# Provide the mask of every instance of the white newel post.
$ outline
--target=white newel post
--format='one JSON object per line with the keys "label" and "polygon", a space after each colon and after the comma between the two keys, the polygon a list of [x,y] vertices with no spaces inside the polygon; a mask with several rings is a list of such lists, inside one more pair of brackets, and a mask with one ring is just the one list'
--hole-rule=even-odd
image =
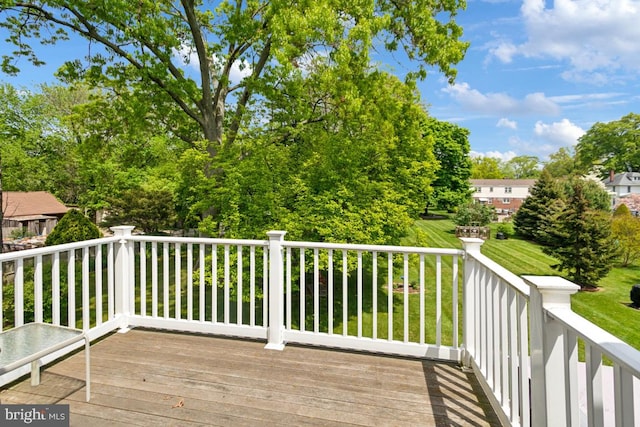
{"label": "white newel post", "polygon": [[130,300],[130,256],[133,243],[129,238],[132,234],[133,226],[118,226],[109,228],[114,232],[114,237],[120,237],[120,240],[115,245],[115,262],[114,281],[115,315],[119,320],[121,331],[124,332],[128,331],[129,322],[128,318],[131,313]]}
{"label": "white newel post", "polygon": [[463,306],[463,345],[462,362],[465,367],[471,367],[471,358],[475,351],[477,338],[474,333],[474,324],[477,313],[475,313],[476,288],[475,283],[476,278],[475,263],[473,258],[466,254],[480,254],[484,240],[477,238],[460,238],[465,252],[464,263]]}
{"label": "white newel post", "polygon": [[551,425],[561,427],[578,425],[576,384],[572,386],[571,382],[576,380],[576,364],[568,361],[577,361],[577,343],[566,335],[563,326],[545,313],[546,309],[562,309],[571,310],[570,296],[579,290],[579,286],[565,279],[555,276],[525,276],[521,277],[530,285],[530,301],[529,305],[530,317],[531,387],[531,405],[532,425]]}
{"label": "white newel post", "polygon": [[268,295],[263,296],[268,300],[268,343],[264,348],[274,350],[284,350],[284,341],[283,337],[284,329],[284,285],[283,252],[282,245],[286,231],[271,231],[267,233],[269,240],[269,272]]}

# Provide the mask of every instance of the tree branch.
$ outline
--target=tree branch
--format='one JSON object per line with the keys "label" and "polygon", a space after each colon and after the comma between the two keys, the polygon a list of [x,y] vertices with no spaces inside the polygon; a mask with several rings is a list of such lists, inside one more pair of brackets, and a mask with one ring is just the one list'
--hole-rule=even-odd
{"label": "tree branch", "polygon": [[[16,7],[35,12],[48,21],[52,22],[77,33],[90,40],[96,41],[112,51],[117,55],[139,70],[145,72],[146,76],[171,98],[186,114],[202,126],[203,126],[203,118],[198,115],[182,98],[179,94],[169,88],[165,82],[156,76],[151,75],[143,64],[138,61],[119,45],[113,42],[100,34],[95,26],[91,24],[83,14],[76,10],[66,7],[64,8],[68,11],[81,23],[83,27],[58,18],[40,6],[29,3],[16,3]],[[167,65],[175,79],[177,75],[182,78],[178,69],[169,61],[165,59],[163,60],[156,48],[154,54],[163,64]],[[115,24],[108,23],[119,29]],[[145,46],[151,48],[146,42]]]}

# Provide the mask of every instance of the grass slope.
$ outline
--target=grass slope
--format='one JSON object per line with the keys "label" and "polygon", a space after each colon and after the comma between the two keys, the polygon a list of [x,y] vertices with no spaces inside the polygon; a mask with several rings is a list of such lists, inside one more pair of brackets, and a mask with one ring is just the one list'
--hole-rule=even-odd
{"label": "grass slope", "polygon": [[[640,283],[640,265],[634,265],[626,268],[615,266],[607,276],[599,283],[600,289],[596,292],[579,292],[572,297],[572,308],[577,313],[636,348],[640,350],[640,311],[629,307],[630,302],[629,293],[633,284]],[[540,246],[533,243],[515,238],[504,240],[489,239],[482,246],[482,253],[518,275],[558,275],[559,273],[551,267],[557,260],[543,253]],[[440,247],[462,247],[454,233],[455,226],[449,218],[424,220],[416,221],[415,228],[427,233],[429,246]],[[496,227],[493,223],[491,235],[495,236]]]}

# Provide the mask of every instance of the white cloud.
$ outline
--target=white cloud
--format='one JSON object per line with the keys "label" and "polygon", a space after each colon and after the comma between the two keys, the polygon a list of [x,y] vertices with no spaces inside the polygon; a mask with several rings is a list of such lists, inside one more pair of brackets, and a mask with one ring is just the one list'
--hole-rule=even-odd
{"label": "white cloud", "polygon": [[585,130],[584,130],[567,119],[564,119],[559,122],[555,122],[550,124],[546,124],[540,121],[536,122],[534,126],[534,135],[558,147],[563,146],[571,146],[575,145],[580,137],[585,134]]}
{"label": "white cloud", "polygon": [[490,50],[491,55],[497,57],[501,62],[506,63],[510,63],[515,55],[518,53],[518,47],[509,41],[500,43],[495,47]]}
{"label": "white cloud", "polygon": [[556,0],[550,8],[546,7],[545,0],[524,0],[521,11],[525,26],[527,41],[515,46],[511,40],[503,40],[490,50],[490,55],[505,63],[511,62],[516,54],[528,57],[549,58],[569,62],[572,69],[562,75],[566,80],[603,84],[611,80],[611,75],[625,71],[637,73],[640,68],[640,30],[640,2],[636,0]]}
{"label": "white cloud", "polygon": [[459,104],[469,111],[480,112],[489,115],[527,115],[531,114],[544,115],[558,115],[560,110],[558,105],[553,101],[542,93],[534,93],[526,95],[523,99],[516,99],[504,93],[490,93],[484,94],[477,90],[470,87],[468,83],[462,82],[461,83],[446,87],[442,90],[449,94],[458,101]]}
{"label": "white cloud", "polygon": [[515,130],[517,129],[517,122],[510,120],[506,118],[500,118],[497,123],[496,126],[502,128],[507,128]]}
{"label": "white cloud", "polygon": [[[584,135],[584,130],[567,119],[563,119],[559,122],[545,123],[538,120],[533,126],[533,134],[527,139],[523,139],[518,136],[511,136],[508,140],[508,145],[512,151],[508,151],[504,153],[496,152],[484,153],[495,157],[508,160],[517,154],[514,153],[534,155],[542,159],[547,158],[551,154],[558,151],[562,147],[574,146],[580,136]],[[512,153],[512,157],[507,157]]]}

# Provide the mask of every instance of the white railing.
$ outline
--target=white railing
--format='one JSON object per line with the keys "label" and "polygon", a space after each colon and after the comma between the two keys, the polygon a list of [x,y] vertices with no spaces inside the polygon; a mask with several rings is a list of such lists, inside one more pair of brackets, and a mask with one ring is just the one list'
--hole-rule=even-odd
{"label": "white railing", "polygon": [[268,241],[194,238],[172,238],[141,236],[127,236],[122,242],[122,251],[128,255],[123,261],[123,269],[129,272],[122,280],[128,296],[124,299],[122,312],[126,314],[126,326],[139,326],[267,339],[268,289]]}
{"label": "white railing", "polygon": [[[481,239],[461,239],[465,247],[464,314],[463,326],[464,336],[463,364],[472,367],[504,423],[521,426],[636,426],[640,425],[640,352],[575,313],[571,310],[570,297],[580,287],[557,276],[529,276],[517,277],[480,253]],[[578,350],[581,345],[585,350],[585,363],[579,362]],[[613,374],[607,379],[605,361],[611,361]],[[611,381],[613,392],[605,393],[607,380]]]}
{"label": "white railing", "polygon": [[462,258],[462,251],[453,249],[436,249],[412,247],[290,242],[276,240],[285,251],[284,262],[284,289],[273,289],[276,293],[285,295],[283,341],[291,342],[459,361],[458,312],[459,262]]}
{"label": "white railing", "polygon": [[[285,241],[283,231],[269,231],[267,240],[243,240],[134,236],[131,226],[114,227],[114,237],[0,255],[0,302],[3,308],[0,323],[7,329],[33,320],[82,328],[93,339],[118,329],[138,326],[227,335],[267,340],[267,349],[282,349],[286,343],[299,343],[458,361],[473,369],[504,423],[518,426],[559,425],[640,425],[640,353],[571,311],[568,298],[578,287],[558,277],[517,277],[480,253],[481,239],[462,239],[465,250]],[[28,372],[28,367],[0,377],[2,385]],[[612,393],[605,388],[607,369],[611,369]],[[578,348],[585,347],[585,363],[578,362]],[[42,360],[46,364],[73,347]]]}
{"label": "white railing", "polygon": [[[0,314],[0,329],[9,329],[30,322],[42,322],[84,329],[91,339],[95,339],[117,328],[114,277],[114,260],[117,238],[104,238],[70,244],[0,254],[0,306],[3,310]],[[12,381],[29,372],[29,365],[0,376],[0,385]],[[73,346],[44,357],[40,363],[48,363],[78,346]]]}

